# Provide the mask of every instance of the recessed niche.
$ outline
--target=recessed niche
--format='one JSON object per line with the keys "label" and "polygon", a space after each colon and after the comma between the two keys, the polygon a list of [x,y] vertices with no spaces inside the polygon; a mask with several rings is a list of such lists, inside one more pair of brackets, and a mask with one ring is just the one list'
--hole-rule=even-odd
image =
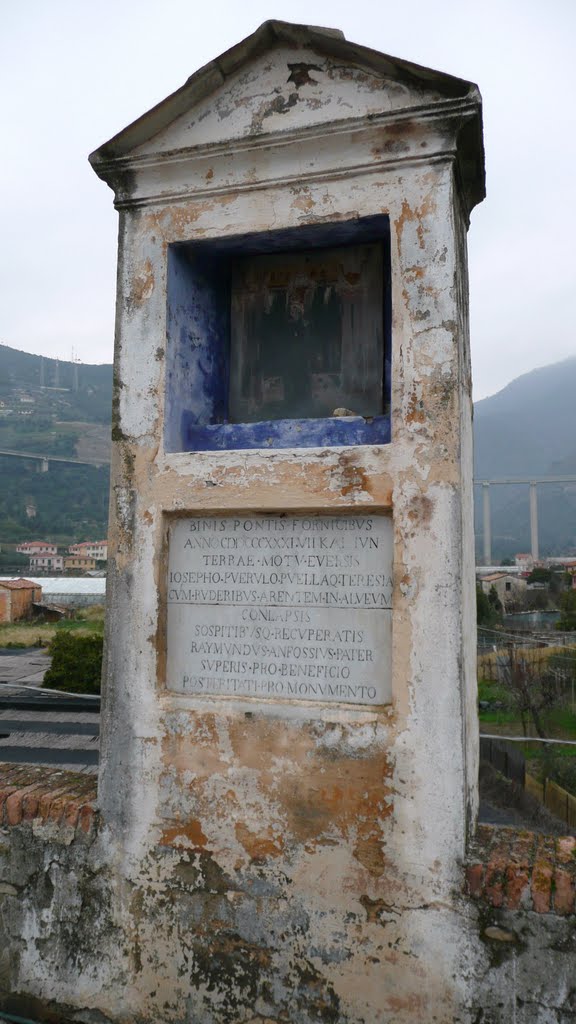
{"label": "recessed niche", "polygon": [[388,219],[382,216],[349,222],[170,246],[168,254],[165,448],[169,451],[326,446],[387,443],[390,439],[390,256]]}

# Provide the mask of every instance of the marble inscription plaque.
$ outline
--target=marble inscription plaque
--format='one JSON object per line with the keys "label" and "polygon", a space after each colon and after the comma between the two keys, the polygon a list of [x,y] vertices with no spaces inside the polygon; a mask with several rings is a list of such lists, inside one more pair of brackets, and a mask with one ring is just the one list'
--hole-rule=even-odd
{"label": "marble inscription plaque", "polygon": [[374,515],[329,516],[278,514],[190,517],[175,520],[170,527],[167,593],[167,688],[177,693],[287,699],[378,705],[391,700],[392,523],[389,517]]}

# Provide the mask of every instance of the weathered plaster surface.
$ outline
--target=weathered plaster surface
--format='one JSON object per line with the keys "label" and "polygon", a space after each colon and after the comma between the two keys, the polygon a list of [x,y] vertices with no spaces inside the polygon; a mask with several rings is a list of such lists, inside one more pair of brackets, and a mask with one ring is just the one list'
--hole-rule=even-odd
{"label": "weathered plaster surface", "polygon": [[[301,129],[351,117],[363,117],[442,101],[443,97],[438,90],[401,82],[376,71],[344,63],[328,56],[320,56],[309,48],[278,46],[239,71],[232,82],[226,82],[192,111],[184,115],[154,138],[154,152],[167,152],[198,144],[199,137],[205,145],[266,133],[282,132],[294,128]],[[150,148],[147,144],[136,150],[136,154],[148,155]]]}
{"label": "weathered plaster surface", "polygon": [[[135,869],[122,879],[115,859],[117,844],[98,820],[86,828],[70,825],[77,812],[58,795],[63,789],[41,790],[35,772],[29,779],[22,768],[19,793],[0,787],[4,808],[0,830],[0,1010],[54,1024],[150,1024],[159,1022],[249,1024],[335,1022],[443,1021],[463,1024],[570,1024],[576,1011],[573,963],[575,942],[573,838],[539,837],[492,829],[492,851],[472,856],[467,878],[475,903],[454,889],[449,900],[436,898],[418,906],[408,902],[407,894],[379,887],[379,865],[363,855],[337,891],[328,879],[337,859],[334,842],[324,837],[324,871],[310,873],[313,856],[280,872],[273,869],[275,862],[288,863],[295,832],[311,853],[322,832],[323,822],[312,822],[308,811],[297,820],[293,796],[287,796],[307,744],[286,757],[278,728],[269,733],[274,752],[287,765],[288,781],[278,788],[278,807],[290,810],[290,832],[277,831],[273,820],[267,837],[249,831],[261,822],[251,786],[246,786],[247,814],[237,819],[237,859],[228,872],[219,861],[214,827],[207,836],[195,817],[166,830]],[[366,723],[355,731],[332,729],[316,756],[316,773],[335,747],[347,749],[352,770],[336,780],[344,795],[337,803],[339,826],[353,830],[358,819],[348,799],[368,765],[366,755],[386,742],[386,731]],[[203,735],[195,759],[205,783],[210,778],[214,745]],[[541,901],[545,876],[560,873],[573,879],[554,893],[555,907]],[[37,799],[48,808],[43,817],[28,816],[33,786]],[[378,797],[378,788],[370,777],[362,812]],[[236,749],[250,740],[248,729],[231,737]],[[300,805],[314,800],[312,774]],[[498,895],[501,876],[506,875],[506,908]],[[537,847],[536,860],[526,859],[526,849]],[[87,781],[80,775],[73,788],[79,792]],[[478,886],[480,866],[485,873],[484,888]]]}
{"label": "weathered plaster surface", "polygon": [[[467,754],[474,770],[473,703],[462,695],[472,686],[473,602],[464,597],[473,581],[463,544],[470,536],[469,395],[465,273],[462,248],[465,225],[453,177],[455,134],[449,118],[372,124],[363,115],[415,105],[414,94],[342,67],[325,111],[313,103],[318,86],[304,85],[285,122],[277,104],[265,119],[267,132],[282,131],[282,146],[273,134],[266,147],[238,144],[262,116],[271,74],[279,84],[286,55],[275,53],[219,92],[207,118],[200,107],[138,153],[122,218],[118,305],[116,442],[106,710],[100,800],[111,838],[123,849],[124,871],[147,909],[137,931],[141,962],[137,996],[151,1014],[159,977],[168,973],[174,1015],[187,999],[195,1020],[248,1020],[250,1013],[293,1020],[421,1020],[425,1001],[431,1019],[456,1020],[459,939],[437,941],[440,926],[449,935],[467,828]],[[384,446],[251,452],[163,453],[166,251],[169,244],[375,216],[389,216],[392,271],[392,444]],[[182,697],[163,691],[166,515],[190,512],[235,510],[392,510],[394,523],[393,704],[383,711]],[[347,125],[320,138],[309,126],[342,117]],[[176,916],[172,938],[161,924],[169,904]],[[154,162],[152,155],[176,148],[180,159]],[[180,980],[178,950],[186,949],[190,968]],[[205,150],[226,132],[233,148]],[[139,890],[148,871],[156,880],[145,896]],[[180,892],[185,877],[194,895]]]}

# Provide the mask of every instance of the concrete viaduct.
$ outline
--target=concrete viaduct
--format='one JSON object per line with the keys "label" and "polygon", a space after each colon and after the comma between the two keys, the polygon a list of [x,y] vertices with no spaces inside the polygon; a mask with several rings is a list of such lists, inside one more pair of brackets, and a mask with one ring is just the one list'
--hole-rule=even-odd
{"label": "concrete viaduct", "polygon": [[563,475],[561,476],[521,477],[509,477],[494,479],[480,479],[474,480],[474,486],[482,486],[483,506],[482,520],[483,526],[483,560],[485,565],[492,565],[491,540],[491,522],[490,487],[500,485],[529,485],[531,554],[534,561],[538,561],[539,555],[538,524],[538,507],[537,486],[543,484],[570,483],[576,483],[576,475]]}
{"label": "concrete viaduct", "polygon": [[[490,479],[474,479],[474,485],[482,488],[483,561],[485,565],[492,565],[491,512],[490,487],[502,485],[527,485],[529,489],[531,553],[535,562],[539,557],[538,518],[538,502],[537,489],[538,485],[561,483],[576,483],[576,475],[556,476],[522,477],[509,477]],[[101,467],[109,464],[109,459],[86,459],[9,450],[0,450],[0,456],[5,456],[36,460],[39,472],[48,472],[50,462]]]}

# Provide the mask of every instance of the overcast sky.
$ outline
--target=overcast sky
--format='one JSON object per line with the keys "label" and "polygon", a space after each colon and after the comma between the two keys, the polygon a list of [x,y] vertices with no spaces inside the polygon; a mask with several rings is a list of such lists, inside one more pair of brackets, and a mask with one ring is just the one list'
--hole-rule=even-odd
{"label": "overcast sky", "polygon": [[576,46],[576,0],[405,0],[393,3],[376,0],[278,0],[272,5],[261,0],[187,0],[32,0],[3,6],[1,56],[3,157],[0,166],[2,220],[0,342],[28,351],[70,360],[72,349],[83,362],[110,362],[113,349],[116,225],[112,193],[88,166],[87,154],[171,92],[198,68],[271,18],[337,27],[352,41],[477,82],[483,93],[488,197],[473,213],[469,236],[472,344],[475,398],[494,393],[519,374],[576,353],[575,332],[571,315],[575,296],[575,215],[576,119],[574,113],[574,54]]}

